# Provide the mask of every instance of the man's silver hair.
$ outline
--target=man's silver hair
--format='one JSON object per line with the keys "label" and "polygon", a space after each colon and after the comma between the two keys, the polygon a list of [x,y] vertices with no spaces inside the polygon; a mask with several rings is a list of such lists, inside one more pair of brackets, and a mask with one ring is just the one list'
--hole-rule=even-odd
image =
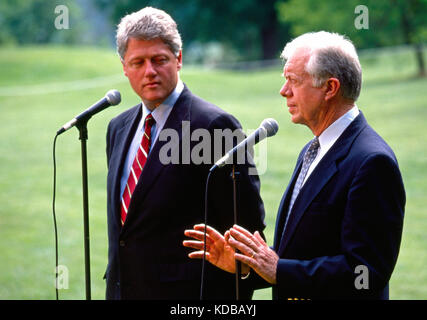
{"label": "man's silver hair", "polygon": [[146,7],[138,11],[130,14],[129,14],[122,18],[117,28],[116,41],[118,54],[123,61],[126,53],[129,38],[134,38],[144,40],[150,40],[160,38],[165,44],[169,46],[174,55],[178,57],[179,53],[182,48],[182,42],[181,37],[177,29],[177,25],[170,15],[163,11],[152,7]]}
{"label": "man's silver hair", "polygon": [[304,34],[287,43],[280,57],[287,61],[300,49],[308,50],[309,58],[306,64],[305,69],[309,75],[313,78],[313,86],[318,87],[322,86],[328,78],[332,77],[337,78],[340,82],[341,86],[340,90],[343,97],[351,100],[356,101],[360,94],[362,79],[362,70],[356,50],[353,44],[350,40],[339,34],[322,31],[318,32],[312,32]]}

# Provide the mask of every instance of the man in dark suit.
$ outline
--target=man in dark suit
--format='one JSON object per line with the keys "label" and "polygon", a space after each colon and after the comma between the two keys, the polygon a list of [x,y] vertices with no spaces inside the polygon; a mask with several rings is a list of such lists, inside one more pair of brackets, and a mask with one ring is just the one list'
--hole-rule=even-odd
{"label": "man in dark suit", "polygon": [[[188,251],[181,245],[185,228],[203,219],[205,206],[204,197],[206,178],[215,156],[215,151],[203,149],[210,159],[208,163],[196,159],[200,152],[191,153],[200,142],[201,130],[213,138],[215,130],[228,130],[232,132],[241,128],[239,122],[231,115],[194,95],[179,78],[179,71],[182,66],[181,40],[174,21],[168,14],[160,10],[148,7],[123,18],[117,30],[117,44],[124,72],[134,90],[142,100],[140,104],[122,113],[110,122],[107,133],[107,156],[108,164],[107,197],[109,250],[106,277],[107,286],[106,299],[198,299],[200,294],[201,262],[187,259]],[[219,172],[211,177],[208,202],[208,222],[224,232],[233,225],[232,180],[227,172]],[[264,229],[264,209],[259,193],[259,180],[257,176],[248,174],[253,167],[246,162],[240,165],[242,186],[241,195],[245,200],[240,209],[246,211],[240,222],[251,230]],[[235,297],[234,276],[210,266],[205,270],[206,282],[204,299],[231,299]],[[220,142],[224,144],[234,137],[224,135]],[[251,297],[253,289],[241,293],[247,298]],[[215,143],[208,141],[208,146],[213,148]],[[222,155],[222,148],[217,158]]]}
{"label": "man in dark suit", "polygon": [[[223,236],[213,228],[208,228],[208,261],[229,272],[234,272],[234,258],[242,262],[246,274],[252,269],[256,275],[250,274],[247,280],[255,286],[273,285],[273,298],[346,299],[387,299],[389,294],[388,283],[397,260],[402,233],[405,199],[405,191],[395,155],[389,146],[368,124],[364,116],[355,103],[360,93],[362,74],[356,50],[351,42],[340,35],[324,32],[303,34],[286,45],[282,55],[286,62],[283,73],[286,81],[280,92],[286,99],[292,122],[307,125],[315,137],[301,150],[294,172],[280,204],[277,217],[273,248],[268,246],[258,232],[252,233],[239,226],[234,226]],[[185,234],[198,240],[186,241],[184,245],[200,250],[190,254],[191,258],[201,258],[203,225],[196,225],[193,230],[187,230]],[[233,252],[237,248],[241,253]]]}

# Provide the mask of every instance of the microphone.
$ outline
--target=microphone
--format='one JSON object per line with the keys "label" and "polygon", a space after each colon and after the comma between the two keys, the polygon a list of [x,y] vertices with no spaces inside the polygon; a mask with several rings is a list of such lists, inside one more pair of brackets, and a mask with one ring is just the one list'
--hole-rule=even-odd
{"label": "microphone", "polygon": [[111,90],[106,93],[105,97],[100,100],[87,109],[65,124],[57,131],[57,135],[59,135],[76,125],[80,122],[89,120],[92,116],[110,106],[118,105],[121,101],[121,97],[120,93],[116,90]]}
{"label": "microphone", "polygon": [[261,141],[267,137],[274,136],[277,132],[279,128],[278,124],[276,120],[272,118],[267,118],[269,119],[264,119],[260,125],[260,127],[245,139],[239,143],[239,144],[229,151],[212,166],[209,171],[211,172],[217,168],[220,168],[224,166],[230,157],[234,154],[247,146],[247,145],[252,146],[256,144]]}

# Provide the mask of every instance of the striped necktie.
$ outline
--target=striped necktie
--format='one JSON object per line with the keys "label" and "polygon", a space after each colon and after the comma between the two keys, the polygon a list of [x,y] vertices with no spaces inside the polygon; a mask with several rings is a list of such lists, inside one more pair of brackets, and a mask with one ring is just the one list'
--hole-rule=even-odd
{"label": "striped necktie", "polygon": [[124,224],[127,214],[130,202],[132,195],[147,159],[151,144],[151,129],[155,121],[151,113],[146,116],[145,122],[145,130],[139,147],[130,171],[126,186],[122,196],[121,215],[121,219],[122,225]]}

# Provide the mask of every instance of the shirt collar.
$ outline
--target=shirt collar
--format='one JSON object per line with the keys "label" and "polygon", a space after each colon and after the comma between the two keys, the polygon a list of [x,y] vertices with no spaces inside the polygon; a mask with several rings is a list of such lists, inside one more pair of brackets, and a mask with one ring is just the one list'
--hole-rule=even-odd
{"label": "shirt collar", "polygon": [[183,82],[179,78],[177,84],[177,85],[168,97],[158,106],[151,112],[142,101],[142,119],[144,124],[146,116],[151,113],[153,117],[156,122],[156,126],[159,128],[163,128],[163,127],[172,108],[178,99],[184,88]]}
{"label": "shirt collar", "polygon": [[319,137],[320,148],[328,150],[335,142],[340,136],[348,126],[359,114],[359,110],[356,104],[350,110],[331,124],[328,128],[323,131]]}

